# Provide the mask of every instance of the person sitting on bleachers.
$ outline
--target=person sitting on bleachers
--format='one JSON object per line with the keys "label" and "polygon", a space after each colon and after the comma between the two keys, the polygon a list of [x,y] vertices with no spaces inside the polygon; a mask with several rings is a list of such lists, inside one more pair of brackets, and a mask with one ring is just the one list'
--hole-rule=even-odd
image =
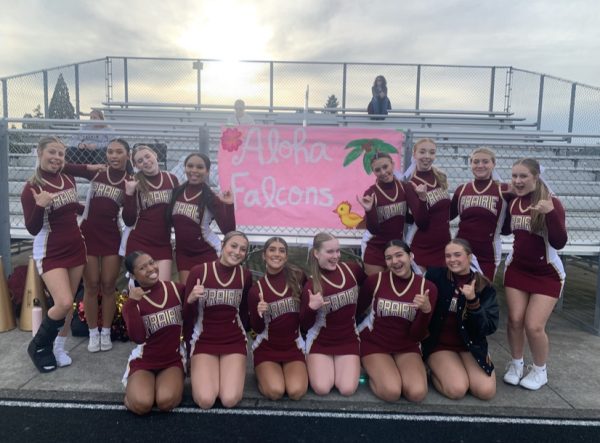
{"label": "person sitting on bleachers", "polygon": [[254,118],[245,112],[245,102],[241,99],[237,99],[234,104],[235,114],[229,117],[226,124],[235,126],[244,125],[255,125]]}
{"label": "person sitting on bleachers", "polygon": [[88,124],[82,124],[81,130],[92,131],[98,131],[98,134],[94,134],[76,135],[71,138],[66,154],[66,162],[80,164],[101,164],[106,163],[106,150],[109,142],[113,137],[105,132],[112,130],[104,122],[104,116],[102,111],[94,109],[90,113],[90,121],[101,121]]}

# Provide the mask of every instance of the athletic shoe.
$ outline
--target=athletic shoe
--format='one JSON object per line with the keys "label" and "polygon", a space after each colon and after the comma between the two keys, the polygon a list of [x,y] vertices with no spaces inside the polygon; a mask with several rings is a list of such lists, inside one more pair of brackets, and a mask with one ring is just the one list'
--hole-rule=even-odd
{"label": "athletic shoe", "polygon": [[105,334],[101,333],[100,336],[100,350],[103,351],[107,351],[111,350],[113,346],[112,343],[110,334]]}
{"label": "athletic shoe", "polygon": [[89,338],[89,342],[87,348],[89,352],[94,353],[99,352],[101,349],[100,334],[96,334],[92,335],[90,334]]}
{"label": "athletic shoe", "polygon": [[72,364],[72,360],[68,354],[64,349],[65,348],[60,348],[54,347],[53,352],[53,353],[55,357],[57,366],[59,367],[63,367],[68,366]]}
{"label": "athletic shoe", "polygon": [[516,363],[512,361],[507,364],[506,371],[503,378],[504,382],[511,385],[517,386],[523,377],[524,365]]}
{"label": "athletic shoe", "polygon": [[537,390],[539,389],[548,382],[547,376],[547,372],[544,370],[537,369],[533,366],[531,366],[527,375],[521,379],[519,384],[523,387],[530,390]]}

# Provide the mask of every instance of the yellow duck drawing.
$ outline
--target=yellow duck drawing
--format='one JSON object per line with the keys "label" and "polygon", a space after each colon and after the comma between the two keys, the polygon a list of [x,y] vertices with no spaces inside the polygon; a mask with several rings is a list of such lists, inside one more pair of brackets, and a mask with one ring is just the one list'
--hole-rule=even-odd
{"label": "yellow duck drawing", "polygon": [[351,212],[352,206],[348,201],[343,201],[337,205],[337,207],[331,212],[337,213],[339,217],[342,224],[348,228],[352,229],[364,227],[365,223],[363,221],[364,218],[355,212]]}

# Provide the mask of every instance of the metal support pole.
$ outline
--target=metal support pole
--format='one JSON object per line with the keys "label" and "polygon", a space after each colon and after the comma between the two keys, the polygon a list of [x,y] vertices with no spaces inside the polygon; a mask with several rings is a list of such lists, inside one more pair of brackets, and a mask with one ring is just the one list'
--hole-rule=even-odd
{"label": "metal support pole", "polygon": [[536,123],[537,130],[541,130],[542,111],[543,105],[543,101],[544,85],[545,75],[542,74],[540,77],[539,92],[538,106],[537,119],[537,125]]}
{"label": "metal support pole", "polygon": [[[596,335],[600,335],[600,266],[597,277],[596,296],[595,310],[593,327]],[[600,255],[599,257],[599,265],[600,263]]]}
{"label": "metal support pole", "polygon": [[7,81],[6,79],[2,79],[2,85],[3,105],[3,116],[4,118],[8,118],[8,98],[7,85]]}
{"label": "metal support pole", "polygon": [[193,69],[196,69],[197,73],[196,83],[197,91],[197,109],[200,109],[202,101],[201,98],[201,71],[203,67],[203,65],[202,61],[198,59],[193,64]]}
{"label": "metal support pole", "polygon": [[489,110],[491,113],[494,109],[494,103],[495,85],[495,81],[496,67],[492,67],[491,70],[490,90],[489,103]]}
{"label": "metal support pole", "polygon": [[9,148],[8,125],[8,120],[2,119],[0,122],[0,177],[4,177],[0,182],[0,214],[3,214],[0,218],[0,254],[2,257],[4,269],[9,273],[11,272],[10,232],[9,192],[8,171]]}
{"label": "metal support pole", "polygon": [[128,92],[128,62],[127,57],[123,58],[123,66],[124,86],[124,99],[125,103],[128,103],[129,99]]}
{"label": "metal support pole", "polygon": [[269,100],[269,112],[273,113],[274,101],[274,64],[271,60],[270,65],[270,81],[269,79],[270,87],[269,85],[270,89],[269,95],[270,93]]}
{"label": "metal support pole", "polygon": [[573,83],[571,88],[570,107],[569,117],[568,124],[568,132],[571,133],[573,132],[574,110],[575,110],[576,90],[577,83]]}
{"label": "metal support pole", "polygon": [[[342,107],[344,110],[346,108],[346,104],[347,84],[347,65],[345,62],[343,65],[343,75],[342,96]],[[345,110],[343,112],[343,114],[345,114]]]}
{"label": "metal support pole", "polygon": [[76,118],[79,118],[80,114],[80,92],[79,71],[79,65],[75,63],[74,67],[75,83],[75,106]]}
{"label": "metal support pole", "polygon": [[49,118],[48,111],[49,106],[48,93],[48,73],[44,69],[43,74],[43,80],[44,100],[44,114],[46,118]]}
{"label": "metal support pole", "polygon": [[416,96],[415,109],[419,110],[420,104],[420,91],[421,71],[421,65],[417,65],[417,69],[416,90]]}

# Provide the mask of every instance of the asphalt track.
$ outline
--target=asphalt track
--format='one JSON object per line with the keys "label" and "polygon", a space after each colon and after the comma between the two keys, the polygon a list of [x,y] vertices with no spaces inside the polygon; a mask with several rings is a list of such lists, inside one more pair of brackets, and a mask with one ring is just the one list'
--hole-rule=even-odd
{"label": "asphalt track", "polygon": [[86,403],[10,401],[0,399],[0,442],[122,442],[191,441],[308,442],[388,442],[502,442],[600,442],[600,420],[587,420],[431,415],[312,411],[265,409],[213,409],[205,412],[197,408],[182,407],[170,413],[153,412],[145,417],[138,417],[126,411],[122,405]]}

